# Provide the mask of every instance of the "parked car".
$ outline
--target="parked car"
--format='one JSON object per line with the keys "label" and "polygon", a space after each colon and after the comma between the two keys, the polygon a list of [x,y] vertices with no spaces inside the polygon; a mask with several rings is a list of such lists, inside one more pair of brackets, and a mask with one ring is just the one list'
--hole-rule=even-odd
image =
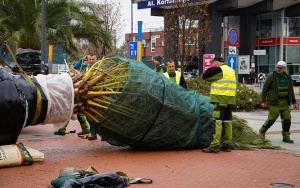
{"label": "parked car", "polygon": [[[41,55],[40,51],[29,49],[18,49],[16,54],[15,57],[18,63],[26,74],[31,75],[36,75],[40,73],[41,73]],[[12,71],[16,73],[19,72],[17,66],[15,65],[12,66]],[[45,74],[48,74],[48,71],[49,69],[47,64],[45,64]]]}
{"label": "parked car", "polygon": [[191,78],[197,78],[197,74],[193,72],[184,72],[184,78],[188,79]]}
{"label": "parked car", "polygon": [[293,81],[293,86],[300,86],[300,74],[293,74],[295,75],[291,75],[291,77]]}

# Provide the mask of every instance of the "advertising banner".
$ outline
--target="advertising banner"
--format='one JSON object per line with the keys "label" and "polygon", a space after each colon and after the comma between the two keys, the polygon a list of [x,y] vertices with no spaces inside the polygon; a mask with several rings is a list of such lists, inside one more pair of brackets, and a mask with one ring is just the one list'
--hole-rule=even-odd
{"label": "advertising banner", "polygon": [[204,54],[203,57],[203,68],[204,72],[209,68],[213,66],[213,63],[209,62],[215,57],[215,54]]}
{"label": "advertising banner", "polygon": [[238,56],[238,74],[249,74],[250,64],[250,55],[240,55],[242,56]]}

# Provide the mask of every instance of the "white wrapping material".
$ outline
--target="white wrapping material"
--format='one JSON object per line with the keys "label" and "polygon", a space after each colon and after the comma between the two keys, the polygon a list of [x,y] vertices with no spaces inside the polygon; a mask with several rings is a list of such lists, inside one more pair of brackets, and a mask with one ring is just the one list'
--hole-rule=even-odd
{"label": "white wrapping material", "polygon": [[65,122],[63,123],[57,123],[53,125],[54,127],[54,132],[60,131],[58,130],[64,127],[66,123],[67,123],[69,122]]}
{"label": "white wrapping material", "polygon": [[24,146],[30,154],[33,159],[34,162],[39,161],[44,161],[44,153],[43,153],[39,151],[26,146]]}
{"label": "white wrapping material", "polygon": [[63,123],[69,121],[73,113],[74,99],[74,94],[73,83],[71,78],[69,74],[65,73],[59,74],[52,74],[44,75],[40,74],[35,77],[38,82],[41,86],[48,100],[48,104],[47,115],[44,124],[50,124]]}

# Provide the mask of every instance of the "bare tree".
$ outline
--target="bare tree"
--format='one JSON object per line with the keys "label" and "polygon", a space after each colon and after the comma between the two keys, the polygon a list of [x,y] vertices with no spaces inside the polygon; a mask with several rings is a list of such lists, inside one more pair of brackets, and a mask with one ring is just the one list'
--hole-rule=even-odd
{"label": "bare tree", "polygon": [[186,69],[189,64],[192,63],[193,57],[198,57],[202,54],[202,50],[205,46],[211,39],[210,23],[208,15],[208,8],[209,4],[205,1],[201,0],[189,2],[183,1],[174,4],[169,8],[164,10],[163,14],[165,19],[164,20],[164,40],[165,48],[164,50],[166,58],[173,58],[175,62],[177,67],[179,66],[182,72]]}
{"label": "bare tree", "polygon": [[[102,25],[104,30],[109,32],[113,36],[114,44],[113,48],[115,51],[117,40],[118,40],[122,37],[124,37],[120,35],[123,31],[125,21],[122,18],[121,9],[122,7],[120,2],[112,2],[108,0],[102,0],[98,5],[99,18],[103,21]],[[107,53],[107,49],[103,47],[102,51],[102,55],[106,55]]]}
{"label": "bare tree", "polygon": [[111,34],[113,42],[112,41],[113,46],[111,48],[107,48],[104,44],[100,47],[96,47],[90,44],[84,43],[81,44],[83,51],[86,51],[86,53],[93,53],[100,57],[107,56],[116,53],[116,45],[117,41],[121,39],[125,21],[122,18],[121,10],[122,6],[120,2],[112,2],[108,0],[99,0],[95,5],[98,13],[98,17],[101,22],[101,26],[103,30]]}

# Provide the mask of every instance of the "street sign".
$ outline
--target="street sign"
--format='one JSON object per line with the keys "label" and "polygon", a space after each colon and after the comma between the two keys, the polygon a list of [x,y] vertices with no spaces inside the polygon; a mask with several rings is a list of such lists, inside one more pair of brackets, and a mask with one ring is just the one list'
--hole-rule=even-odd
{"label": "street sign", "polygon": [[236,69],[237,61],[237,57],[235,56],[228,56],[228,66],[235,70]]}
{"label": "street sign", "polygon": [[254,50],[253,53],[253,55],[266,55],[266,50]]}
{"label": "street sign", "polygon": [[130,41],[129,46],[129,57],[132,58],[136,58],[137,56],[137,41]]}
{"label": "street sign", "polygon": [[236,55],[236,47],[234,46],[229,46],[228,49],[228,54],[232,55]]}
{"label": "street sign", "polygon": [[232,28],[231,28],[228,33],[228,38],[230,45],[234,46],[234,44],[235,46],[238,40],[238,34],[236,29]]}
{"label": "street sign", "polygon": [[[150,0],[139,0],[135,1],[137,2],[137,8],[139,9],[152,8],[159,7],[163,7],[170,6],[178,4],[178,3],[182,1],[180,0]],[[191,2],[198,2],[199,0],[184,0],[185,3],[187,1],[188,3]]]}

